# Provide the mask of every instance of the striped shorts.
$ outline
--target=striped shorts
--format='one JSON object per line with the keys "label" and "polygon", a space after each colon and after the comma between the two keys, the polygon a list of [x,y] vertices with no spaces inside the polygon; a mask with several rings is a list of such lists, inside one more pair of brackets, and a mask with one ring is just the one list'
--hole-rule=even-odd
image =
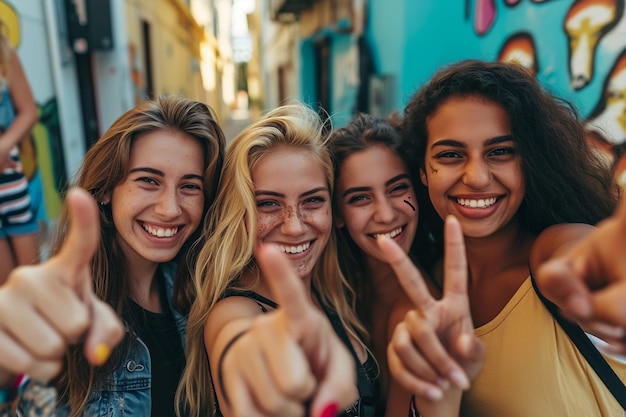
{"label": "striped shorts", "polygon": [[[37,222],[31,206],[31,198],[29,192],[28,183],[20,165],[16,168],[7,168],[0,172],[0,238],[4,238],[7,236],[14,236],[33,233],[38,230]],[[19,162],[19,158],[16,148],[11,152],[11,156],[14,161]]]}

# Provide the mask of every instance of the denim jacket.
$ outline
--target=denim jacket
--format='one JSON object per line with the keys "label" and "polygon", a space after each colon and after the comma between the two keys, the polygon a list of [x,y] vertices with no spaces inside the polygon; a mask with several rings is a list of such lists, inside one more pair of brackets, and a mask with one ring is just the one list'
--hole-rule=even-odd
{"label": "denim jacket", "polygon": [[[144,342],[137,338],[137,343],[133,343],[132,348],[119,367],[103,380],[97,382],[97,387],[89,396],[88,402],[83,412],[82,416],[99,417],[150,416],[151,412],[151,365],[149,352]],[[40,417],[48,416],[59,417],[65,417],[69,415],[69,407],[62,404],[55,408],[54,402],[50,402],[50,397],[56,399],[54,388],[44,387],[39,384],[30,382],[21,396],[17,411],[17,416]],[[170,307],[175,319],[176,323],[183,345],[186,331],[186,317],[180,314],[172,305],[172,293],[176,270],[176,262],[171,262],[160,265],[160,276],[164,279]],[[127,336],[119,348],[126,350],[131,336],[127,329]],[[9,415],[0,413],[0,417],[4,417]]]}

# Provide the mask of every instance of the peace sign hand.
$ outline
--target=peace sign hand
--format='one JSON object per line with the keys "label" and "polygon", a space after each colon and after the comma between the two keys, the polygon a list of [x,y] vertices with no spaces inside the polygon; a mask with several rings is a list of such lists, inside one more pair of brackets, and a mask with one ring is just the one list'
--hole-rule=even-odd
{"label": "peace sign hand", "polygon": [[24,373],[37,380],[48,381],[59,373],[63,364],[63,357],[69,345],[77,342],[85,337],[85,355],[92,364],[99,365],[105,362],[112,348],[120,342],[124,333],[123,326],[112,309],[94,295],[89,263],[97,248],[100,237],[98,211],[92,196],[82,190],[73,189],[68,192],[67,201],[70,218],[70,230],[59,253],[40,265],[19,267],[12,271],[6,283],[0,289],[0,387],[9,385],[12,375]]}
{"label": "peace sign hand", "polygon": [[378,242],[405,291],[413,303],[415,307],[396,328],[388,347],[388,357],[390,372],[403,387],[417,395],[433,400],[442,398],[444,389],[450,384],[456,388],[467,389],[470,381],[478,374],[483,365],[485,350],[483,343],[475,336],[467,292],[467,264],[461,227],[457,219],[449,215],[445,225],[444,291],[442,299],[437,300],[432,297],[421,274],[402,250],[391,239],[379,238]]}

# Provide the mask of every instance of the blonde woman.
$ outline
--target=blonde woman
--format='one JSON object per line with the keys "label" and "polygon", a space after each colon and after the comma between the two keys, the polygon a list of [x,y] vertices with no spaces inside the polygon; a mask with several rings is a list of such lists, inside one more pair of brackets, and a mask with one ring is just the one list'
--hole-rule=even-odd
{"label": "blonde woman", "polygon": [[[210,235],[199,255],[196,272],[197,298],[190,312],[187,331],[188,364],[179,392],[179,398],[186,397],[191,416],[207,415],[207,410],[215,406],[215,415],[232,416],[324,416],[359,416],[377,412],[372,408],[378,397],[377,367],[361,338],[366,333],[344,295],[351,291],[339,270],[332,224],[331,198],[333,182],[333,166],[325,141],[325,127],[316,111],[300,104],[279,107],[245,129],[231,144],[226,155],[222,181],[207,229]],[[260,272],[254,253],[257,247],[257,255],[278,248],[292,267],[300,281],[285,288],[284,281]]]}

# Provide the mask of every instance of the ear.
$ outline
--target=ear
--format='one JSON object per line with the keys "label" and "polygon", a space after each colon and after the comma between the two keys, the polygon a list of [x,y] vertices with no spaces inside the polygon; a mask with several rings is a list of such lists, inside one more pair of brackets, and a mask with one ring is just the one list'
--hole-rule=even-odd
{"label": "ear", "polygon": [[100,199],[100,204],[104,205],[108,205],[111,201],[111,191],[104,193],[101,200]]}
{"label": "ear", "polygon": [[422,184],[426,187],[428,187],[428,181],[426,173],[424,168],[420,168],[420,176]]}

